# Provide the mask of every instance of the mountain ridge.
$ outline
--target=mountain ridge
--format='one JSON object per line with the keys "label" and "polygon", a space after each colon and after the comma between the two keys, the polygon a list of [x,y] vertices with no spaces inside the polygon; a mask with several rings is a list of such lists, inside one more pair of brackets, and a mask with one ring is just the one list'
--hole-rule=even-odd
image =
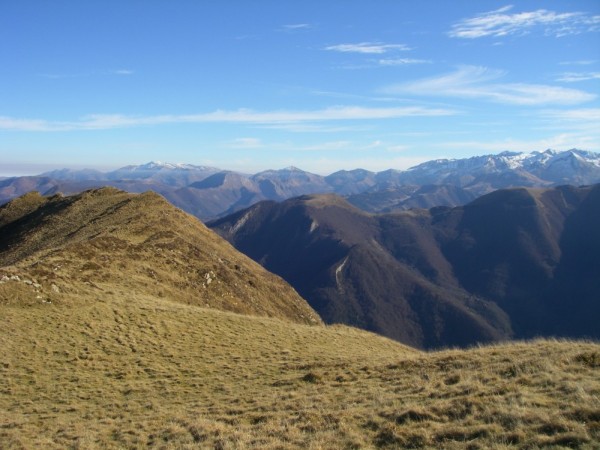
{"label": "mountain ridge", "polygon": [[[242,251],[288,281],[330,323],[346,323],[380,333],[416,347],[461,346],[490,341],[543,336],[599,337],[590,317],[600,317],[596,297],[600,295],[597,279],[600,274],[600,184],[586,187],[516,188],[492,192],[462,207],[443,207],[384,214],[369,214],[332,195],[304,196],[278,203],[266,202],[208,224]],[[581,292],[579,299],[568,292]],[[587,231],[584,237],[578,231],[578,227]]]}
{"label": "mountain ridge", "polygon": [[[388,212],[416,207],[459,206],[496,189],[521,186],[536,187],[549,187],[563,184],[584,185],[600,182],[600,154],[576,149],[561,152],[550,150],[528,153],[505,152],[498,154],[459,159],[442,159],[426,162],[403,171],[391,169],[380,172],[372,172],[362,169],[338,171],[326,176],[310,173],[292,166],[277,170],[267,170],[254,174],[247,174],[205,166],[152,162],[136,166],[128,166],[106,173],[87,169],[78,171],[67,169],[48,172],[37,177],[16,177],[0,180],[0,204],[31,190],[37,190],[47,195],[59,192],[74,194],[87,189],[109,185],[131,192],[143,192],[150,189],[160,194],[179,207],[203,220],[209,220],[224,216],[263,200],[280,201],[300,195],[331,192],[346,196],[351,203],[371,212]],[[219,183],[219,179],[232,181]]]}
{"label": "mountain ridge", "polygon": [[156,193],[131,194],[112,188],[103,188],[68,197],[61,196],[43,197],[38,193],[30,193],[0,207],[0,269],[9,276],[26,277],[40,285],[39,290],[29,301],[36,304],[36,296],[61,302],[61,291],[83,293],[90,288],[105,291],[151,295],[176,301],[242,313],[279,317],[298,322],[318,324],[321,320],[299,295],[281,279],[269,273],[234,249],[195,218],[174,207]]}

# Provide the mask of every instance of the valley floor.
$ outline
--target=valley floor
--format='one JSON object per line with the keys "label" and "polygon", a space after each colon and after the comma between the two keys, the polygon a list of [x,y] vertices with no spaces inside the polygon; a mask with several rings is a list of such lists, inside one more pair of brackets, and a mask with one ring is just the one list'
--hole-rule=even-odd
{"label": "valley floor", "polygon": [[157,298],[116,293],[81,302],[17,304],[1,302],[0,337],[0,448],[220,448],[258,448],[275,449],[302,448],[600,448],[600,345],[594,343],[543,340],[478,348],[422,353],[369,333],[345,327],[302,326],[273,319],[244,316],[175,303]]}

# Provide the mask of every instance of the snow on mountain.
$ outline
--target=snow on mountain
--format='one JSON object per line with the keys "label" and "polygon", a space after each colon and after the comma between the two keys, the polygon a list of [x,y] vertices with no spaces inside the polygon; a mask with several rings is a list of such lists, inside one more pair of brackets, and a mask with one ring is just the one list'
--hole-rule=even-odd
{"label": "snow on mountain", "polygon": [[494,155],[477,156],[463,159],[442,159],[426,162],[411,168],[401,174],[400,178],[401,182],[419,184],[439,184],[443,182],[464,186],[470,183],[494,176],[513,177],[515,181],[521,180],[524,185],[531,185],[536,183],[535,177],[542,184],[553,184],[565,182],[575,184],[588,184],[600,182],[600,154],[574,149],[563,151],[548,150],[541,152],[524,153],[520,152],[504,152]]}
{"label": "snow on mountain", "polygon": [[198,166],[190,164],[180,163],[172,163],[157,161],[153,161],[140,165],[131,165],[120,168],[115,171],[122,172],[126,171],[135,172],[141,172],[165,170],[180,170],[205,171],[214,171],[216,172],[220,170],[216,168],[207,166]]}
{"label": "snow on mountain", "polygon": [[[366,209],[376,211],[377,207],[424,206],[439,203],[451,206],[465,198],[473,198],[501,188],[516,187],[545,187],[569,184],[578,186],[600,183],[600,154],[576,149],[558,151],[548,150],[528,153],[510,152],[459,159],[439,159],[423,163],[404,171],[391,169],[376,173],[360,169],[336,172],[325,177],[292,166],[277,170],[266,170],[253,175],[225,171],[212,167],[154,161],[139,165],[131,165],[106,173],[90,170],[76,170],[66,169],[49,172],[26,182],[20,176],[0,182],[0,204],[35,188],[43,193],[64,192],[74,193],[97,186],[110,185],[132,192],[155,191],[175,202],[178,206],[203,218],[218,216],[266,199],[278,201],[301,195],[332,192],[341,195],[367,194],[359,199]],[[419,195],[417,200],[408,197]],[[429,186],[425,191],[419,188]]]}
{"label": "snow on mountain", "polygon": [[166,163],[158,161],[152,161],[147,164],[126,166],[106,174],[108,180],[144,180],[149,182],[160,183],[168,186],[179,187],[183,187],[195,182],[200,181],[220,171],[220,169],[206,166],[197,166],[189,164],[180,164]]}

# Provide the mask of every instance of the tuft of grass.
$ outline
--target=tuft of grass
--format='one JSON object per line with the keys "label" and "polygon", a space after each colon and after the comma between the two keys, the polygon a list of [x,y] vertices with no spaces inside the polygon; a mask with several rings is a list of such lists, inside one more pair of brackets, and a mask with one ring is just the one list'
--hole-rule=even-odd
{"label": "tuft of grass", "polygon": [[594,368],[600,368],[600,351],[592,351],[588,352],[581,353],[575,356],[575,361],[579,362],[589,367]]}

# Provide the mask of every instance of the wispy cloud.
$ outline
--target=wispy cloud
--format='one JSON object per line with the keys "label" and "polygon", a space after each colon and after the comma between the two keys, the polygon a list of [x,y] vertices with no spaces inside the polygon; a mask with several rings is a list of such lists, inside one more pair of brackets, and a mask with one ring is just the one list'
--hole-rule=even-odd
{"label": "wispy cloud", "polygon": [[463,66],[451,73],[439,76],[387,87],[383,91],[389,94],[418,95],[433,96],[437,95],[464,98],[477,98],[502,103],[519,105],[570,104],[577,104],[595,99],[596,95],[584,91],[548,85],[520,83],[500,83],[496,81],[504,76],[505,72],[478,66]]}
{"label": "wispy cloud", "polygon": [[391,59],[382,59],[378,60],[378,63],[383,66],[397,66],[417,64],[429,64],[433,62],[430,60],[418,59],[408,58],[395,58]]}
{"label": "wispy cloud", "polygon": [[[573,139],[583,143],[581,144],[572,143],[571,147],[575,147],[584,148],[590,150],[600,148],[600,108],[580,108],[576,109],[546,110],[539,111],[538,115],[541,120],[541,125],[536,128],[543,130],[555,130],[559,129],[566,133],[573,136]],[[591,143],[585,146],[585,142]]]}
{"label": "wispy cloud", "polygon": [[546,117],[561,121],[589,122],[600,123],[600,108],[579,108],[581,109],[559,110],[547,110],[542,112],[542,115]]}
{"label": "wispy cloud", "polygon": [[543,9],[532,11],[516,13],[507,13],[514,7],[506,6],[497,10],[480,14],[473,17],[464,19],[453,25],[449,33],[450,37],[471,39],[485,37],[501,37],[511,35],[523,35],[539,29],[546,35],[558,37],[586,32],[600,31],[600,16],[594,16],[581,12],[567,12],[561,13]]}
{"label": "wispy cloud", "polygon": [[264,124],[260,124],[256,125],[257,128],[264,129],[279,130],[294,133],[335,133],[357,131],[357,129],[366,128],[364,127],[357,127],[354,123],[352,126],[344,125],[317,123],[299,122],[294,123],[286,123]]}
{"label": "wispy cloud", "polygon": [[566,82],[575,82],[591,80],[596,79],[600,79],[600,72],[568,72],[560,75],[557,81]]}
{"label": "wispy cloud", "polygon": [[73,73],[41,73],[37,75],[44,78],[55,79],[85,78],[87,77],[104,76],[126,76],[133,75],[135,71],[128,69],[123,68],[119,69],[113,70],[96,71]]}
{"label": "wispy cloud", "polygon": [[600,123],[600,108],[583,108],[579,109],[571,109],[564,111],[547,111],[547,114],[555,118],[563,120],[589,120]]}
{"label": "wispy cloud", "polygon": [[0,129],[6,130],[25,131],[48,131],[59,130],[58,123],[51,124],[51,123],[45,120],[31,119],[22,119],[0,116]]}
{"label": "wispy cloud", "polygon": [[404,44],[386,44],[378,42],[361,42],[363,43],[347,44],[339,44],[325,47],[325,50],[349,53],[372,54],[384,54],[393,51],[407,51],[412,49]]}
{"label": "wispy cloud", "polygon": [[311,25],[307,23],[299,23],[295,24],[287,24],[282,26],[283,31],[295,31],[304,30],[312,28],[312,25]]}
{"label": "wispy cloud", "polygon": [[208,113],[188,115],[131,116],[118,114],[108,115],[89,115],[75,121],[56,121],[32,119],[23,119],[0,116],[0,129],[19,131],[53,131],[96,130],[145,126],[153,126],[171,124],[229,123],[256,124],[293,124],[310,122],[371,120],[392,119],[419,116],[444,116],[456,114],[455,110],[439,108],[428,108],[415,106],[409,107],[374,108],[355,106],[337,106],[318,110],[306,111],[278,111],[260,112],[243,109],[232,111],[220,110]]}
{"label": "wispy cloud", "polygon": [[578,60],[574,61],[565,61],[558,63],[561,65],[591,65],[596,63],[598,61],[594,60]]}

